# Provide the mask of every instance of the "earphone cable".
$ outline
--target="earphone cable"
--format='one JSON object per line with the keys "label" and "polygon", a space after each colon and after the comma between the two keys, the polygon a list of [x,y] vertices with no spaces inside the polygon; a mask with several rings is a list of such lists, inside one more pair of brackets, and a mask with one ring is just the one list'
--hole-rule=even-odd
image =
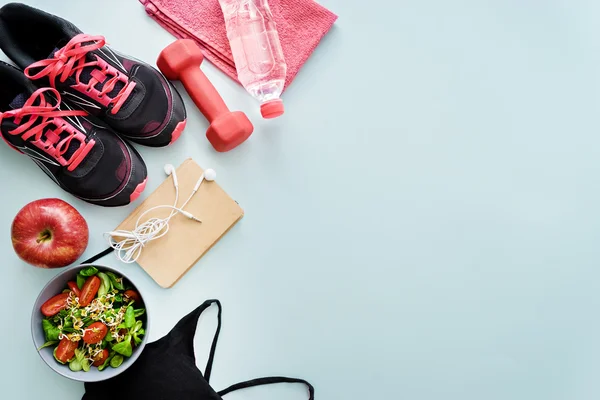
{"label": "earphone cable", "polygon": [[[201,183],[205,180],[213,181],[216,175],[214,170],[207,169],[202,175],[188,198],[181,207],[176,207],[179,200],[179,189],[175,169],[171,166],[166,166],[165,171],[172,176],[175,189],[175,202],[171,205],[161,205],[150,208],[141,214],[137,219],[135,227],[132,231],[120,230],[104,233],[110,246],[114,250],[117,257],[120,261],[129,264],[137,261],[147,243],[161,238],[167,234],[170,228],[169,224],[172,218],[181,213],[188,218],[198,222],[203,222],[184,209],[196,193]],[[171,211],[168,217],[164,218],[152,217],[140,225],[140,222],[144,216],[151,212],[162,208],[170,208]]]}

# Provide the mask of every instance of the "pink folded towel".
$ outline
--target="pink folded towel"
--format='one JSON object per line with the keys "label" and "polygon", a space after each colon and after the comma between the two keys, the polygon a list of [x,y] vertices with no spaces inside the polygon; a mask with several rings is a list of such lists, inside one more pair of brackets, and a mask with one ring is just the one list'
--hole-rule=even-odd
{"label": "pink folded towel", "polygon": [[[194,39],[203,51],[205,57],[233,79],[238,81],[235,66],[226,33],[225,22],[218,0],[138,0],[144,5],[146,12],[162,26],[178,38]],[[287,65],[286,87],[292,82],[299,70],[324,36],[330,29],[336,20],[338,16],[312,0],[269,0],[269,4],[278,29],[279,36]]]}

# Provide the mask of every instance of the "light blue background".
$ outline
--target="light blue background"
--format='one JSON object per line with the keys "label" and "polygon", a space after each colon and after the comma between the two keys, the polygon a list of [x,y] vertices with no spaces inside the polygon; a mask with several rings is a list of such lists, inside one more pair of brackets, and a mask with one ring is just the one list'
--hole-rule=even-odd
{"label": "light blue background", "polygon": [[[162,290],[136,266],[123,266],[148,293],[154,322],[151,339],[161,338],[182,316],[209,297],[223,300],[224,325],[212,379],[216,389],[256,376],[279,374],[303,377],[315,383],[318,400],[401,399],[512,400],[597,399],[600,394],[599,258],[600,254],[600,136],[598,118],[600,80],[600,3],[593,0],[391,1],[322,0],[341,17],[284,96],[287,113],[281,120],[261,121],[256,103],[238,86],[208,63],[202,67],[231,107],[247,112],[257,129],[249,142],[228,154],[216,154],[203,136],[208,124],[185,96],[191,118],[181,141],[166,149],[140,148],[150,171],[149,194],[163,179],[163,164],[178,164],[188,157],[217,170],[219,183],[244,207],[247,216],[172,290]],[[31,161],[0,145],[2,199],[0,240],[3,288],[1,294],[2,398],[56,400],[81,398],[83,385],[58,377],[38,358],[29,336],[30,309],[40,289],[56,272],[31,268],[17,259],[10,246],[9,225],[20,207],[37,198],[59,196],[76,206],[89,221],[92,234],[86,257],[105,248],[101,233],[115,227],[134,207],[106,210],[85,204],[60,191]],[[138,1],[38,1],[29,2],[68,19],[90,34],[104,34],[113,47],[151,63],[173,38],[146,15]],[[284,385],[229,395],[228,400],[259,400],[306,399],[304,388]],[[196,343],[199,365],[203,368],[216,313],[212,310],[202,321]],[[103,261],[118,266],[113,257]]]}

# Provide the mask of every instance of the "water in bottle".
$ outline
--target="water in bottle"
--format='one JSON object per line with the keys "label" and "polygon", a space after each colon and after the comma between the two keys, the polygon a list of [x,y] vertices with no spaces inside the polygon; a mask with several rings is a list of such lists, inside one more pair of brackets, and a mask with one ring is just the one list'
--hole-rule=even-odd
{"label": "water in bottle", "polygon": [[277,31],[267,0],[219,0],[225,19],[227,33],[238,75],[238,79],[249,93],[255,98],[261,102],[261,113],[264,118],[274,118],[283,114],[284,110],[283,102],[280,97],[284,87],[287,69]]}

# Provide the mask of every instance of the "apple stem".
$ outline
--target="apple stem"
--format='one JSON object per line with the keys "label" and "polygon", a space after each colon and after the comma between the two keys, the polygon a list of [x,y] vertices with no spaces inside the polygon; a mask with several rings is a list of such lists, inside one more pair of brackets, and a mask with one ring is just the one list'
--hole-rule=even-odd
{"label": "apple stem", "polygon": [[38,243],[44,242],[50,240],[52,236],[51,232],[47,229],[40,234],[40,235],[37,240],[37,244]]}

